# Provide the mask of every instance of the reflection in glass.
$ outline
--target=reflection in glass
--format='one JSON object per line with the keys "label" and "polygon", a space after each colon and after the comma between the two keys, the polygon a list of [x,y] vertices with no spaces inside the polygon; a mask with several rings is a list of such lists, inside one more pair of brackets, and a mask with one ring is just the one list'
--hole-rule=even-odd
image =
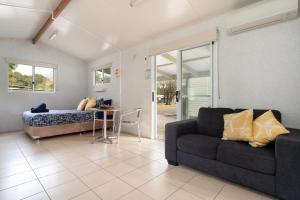
{"label": "reflection in glass", "polygon": [[197,117],[198,112],[199,108],[204,107],[212,107],[212,85],[211,70],[211,66],[210,45],[209,45],[199,47],[182,51],[182,83],[181,87],[182,113],[182,119],[185,119]]}
{"label": "reflection in glass", "polygon": [[107,68],[103,69],[103,83],[110,83],[111,81],[111,68]]}

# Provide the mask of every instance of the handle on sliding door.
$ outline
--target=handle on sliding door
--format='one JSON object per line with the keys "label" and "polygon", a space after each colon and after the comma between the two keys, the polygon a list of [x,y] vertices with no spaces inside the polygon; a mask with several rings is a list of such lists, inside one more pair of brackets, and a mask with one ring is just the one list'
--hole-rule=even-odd
{"label": "handle on sliding door", "polygon": [[155,95],[153,91],[152,92],[152,102],[156,101],[155,100]]}
{"label": "handle on sliding door", "polygon": [[180,96],[180,91],[177,90],[176,93],[176,102],[179,102]]}

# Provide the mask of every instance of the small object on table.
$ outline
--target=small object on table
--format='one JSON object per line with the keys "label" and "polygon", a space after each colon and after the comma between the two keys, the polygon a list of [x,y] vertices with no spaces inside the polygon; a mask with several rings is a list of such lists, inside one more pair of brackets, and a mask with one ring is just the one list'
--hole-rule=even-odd
{"label": "small object on table", "polygon": [[[95,124],[97,120],[99,121],[103,121],[104,136],[96,137],[94,141],[91,142],[94,143],[100,141],[104,142],[108,142],[111,144],[112,144],[112,140],[111,139],[115,138],[113,137],[108,137],[107,134],[107,115],[108,113],[112,113],[113,115],[113,119],[110,121],[113,121],[113,133],[114,135],[115,127],[115,113],[120,111],[118,110],[120,109],[114,108],[111,106],[102,106],[98,108],[92,108],[88,109],[88,111],[92,111],[94,114],[93,113],[94,118],[93,125],[93,136],[95,136]],[[97,119],[96,114],[100,112],[103,113],[103,119]]]}

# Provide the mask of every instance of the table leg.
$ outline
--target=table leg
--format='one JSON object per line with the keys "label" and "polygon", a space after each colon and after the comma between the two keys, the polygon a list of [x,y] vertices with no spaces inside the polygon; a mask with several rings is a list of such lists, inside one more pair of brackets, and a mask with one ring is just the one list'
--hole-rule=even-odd
{"label": "table leg", "polygon": [[93,126],[93,136],[95,136],[95,130],[96,116],[96,112],[94,112],[93,117],[94,115]]}
{"label": "table leg", "polygon": [[[104,128],[103,132],[104,132],[103,136],[97,137],[96,137],[94,141],[90,142],[93,143],[98,142],[100,141],[112,143],[111,137],[110,139],[107,135],[107,111],[103,111],[103,130]],[[94,113],[94,120],[93,135],[95,134],[95,125],[96,117]]]}
{"label": "table leg", "polygon": [[104,123],[103,121],[104,125],[104,138],[106,141],[107,137],[107,112],[105,111],[103,112],[104,118]]}

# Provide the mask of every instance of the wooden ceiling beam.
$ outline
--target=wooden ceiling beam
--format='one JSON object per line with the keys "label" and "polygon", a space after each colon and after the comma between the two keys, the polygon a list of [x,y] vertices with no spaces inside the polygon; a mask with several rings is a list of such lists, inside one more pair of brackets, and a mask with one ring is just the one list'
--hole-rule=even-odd
{"label": "wooden ceiling beam", "polygon": [[61,0],[61,1],[53,12],[53,14],[51,14],[45,23],[38,32],[32,40],[32,43],[34,44],[38,43],[37,42],[42,36],[45,32],[51,25],[54,21],[61,13],[66,7],[70,2],[72,0]]}

